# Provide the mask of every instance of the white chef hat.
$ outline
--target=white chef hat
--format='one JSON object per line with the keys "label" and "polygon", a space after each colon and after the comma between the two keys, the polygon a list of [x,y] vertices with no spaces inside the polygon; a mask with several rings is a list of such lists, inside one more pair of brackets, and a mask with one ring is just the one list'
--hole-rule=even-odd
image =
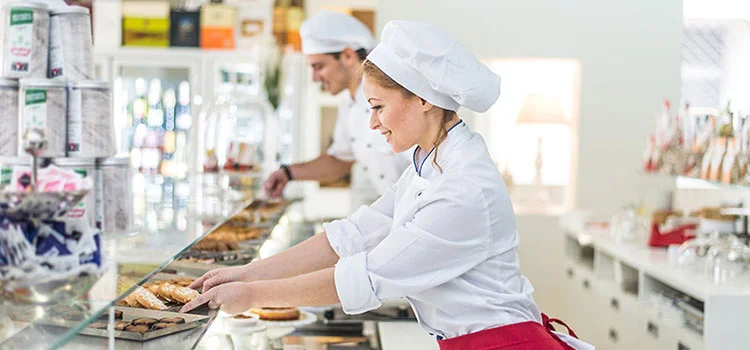
{"label": "white chef hat", "polygon": [[300,28],[300,34],[302,41],[302,52],[307,55],[340,52],[348,47],[354,50],[365,49],[369,51],[375,46],[376,42],[368,28],[354,17],[338,12],[327,10],[322,10],[309,18],[303,22]]}
{"label": "white chef hat", "polygon": [[381,42],[366,58],[402,86],[416,95],[441,108],[455,111],[461,106],[477,112],[485,112],[496,102],[500,92],[500,78],[474,56],[460,43],[448,33],[430,24],[405,21],[390,21],[385,25],[381,37]]}

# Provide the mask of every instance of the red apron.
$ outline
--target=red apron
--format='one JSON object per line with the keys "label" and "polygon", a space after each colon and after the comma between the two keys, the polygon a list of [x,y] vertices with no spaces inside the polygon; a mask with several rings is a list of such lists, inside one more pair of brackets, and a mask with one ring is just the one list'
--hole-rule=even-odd
{"label": "red apron", "polygon": [[574,332],[564,323],[557,319],[551,319],[546,315],[542,313],[543,324],[531,321],[508,325],[443,340],[438,340],[439,350],[501,350],[575,350],[553,333],[553,322],[558,323],[566,327],[570,336],[577,338]]}

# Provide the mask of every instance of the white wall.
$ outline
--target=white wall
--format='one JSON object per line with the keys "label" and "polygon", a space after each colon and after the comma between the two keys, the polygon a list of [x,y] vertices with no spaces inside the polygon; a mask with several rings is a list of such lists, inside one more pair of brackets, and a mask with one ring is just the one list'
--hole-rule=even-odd
{"label": "white wall", "polygon": [[480,58],[519,57],[563,57],[580,59],[582,67],[577,186],[575,199],[578,207],[595,209],[598,217],[607,218],[624,204],[644,198],[647,185],[661,182],[641,176],[641,155],[649,134],[653,132],[653,117],[664,97],[678,102],[680,82],[680,39],[682,24],[682,0],[523,0],[433,0],[428,2],[413,0],[378,0],[378,28],[393,19],[419,20],[437,24],[454,35]]}

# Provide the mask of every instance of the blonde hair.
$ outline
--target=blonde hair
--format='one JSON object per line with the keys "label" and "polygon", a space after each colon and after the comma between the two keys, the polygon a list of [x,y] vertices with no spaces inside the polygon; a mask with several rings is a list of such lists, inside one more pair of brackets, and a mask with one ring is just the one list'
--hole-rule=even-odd
{"label": "blonde hair", "polygon": [[[395,81],[369,60],[365,60],[363,63],[362,69],[364,76],[377,85],[386,89],[394,89],[399,91],[406,98],[418,97],[416,95]],[[457,115],[455,111],[453,111],[434,106],[434,108],[438,108],[442,113],[439,132],[434,142],[434,152],[433,163],[440,171],[442,174],[443,170],[437,162],[438,147],[444,140],[448,134],[447,124]]]}

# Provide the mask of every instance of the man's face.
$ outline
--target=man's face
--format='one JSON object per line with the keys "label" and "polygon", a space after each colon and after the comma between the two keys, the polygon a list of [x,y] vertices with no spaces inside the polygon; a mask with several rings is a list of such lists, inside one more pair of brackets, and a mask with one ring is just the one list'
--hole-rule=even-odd
{"label": "man's face", "polygon": [[338,94],[349,86],[349,73],[341,59],[336,59],[332,54],[314,54],[306,56],[307,62],[312,69],[313,81],[321,83],[321,90],[334,95]]}

